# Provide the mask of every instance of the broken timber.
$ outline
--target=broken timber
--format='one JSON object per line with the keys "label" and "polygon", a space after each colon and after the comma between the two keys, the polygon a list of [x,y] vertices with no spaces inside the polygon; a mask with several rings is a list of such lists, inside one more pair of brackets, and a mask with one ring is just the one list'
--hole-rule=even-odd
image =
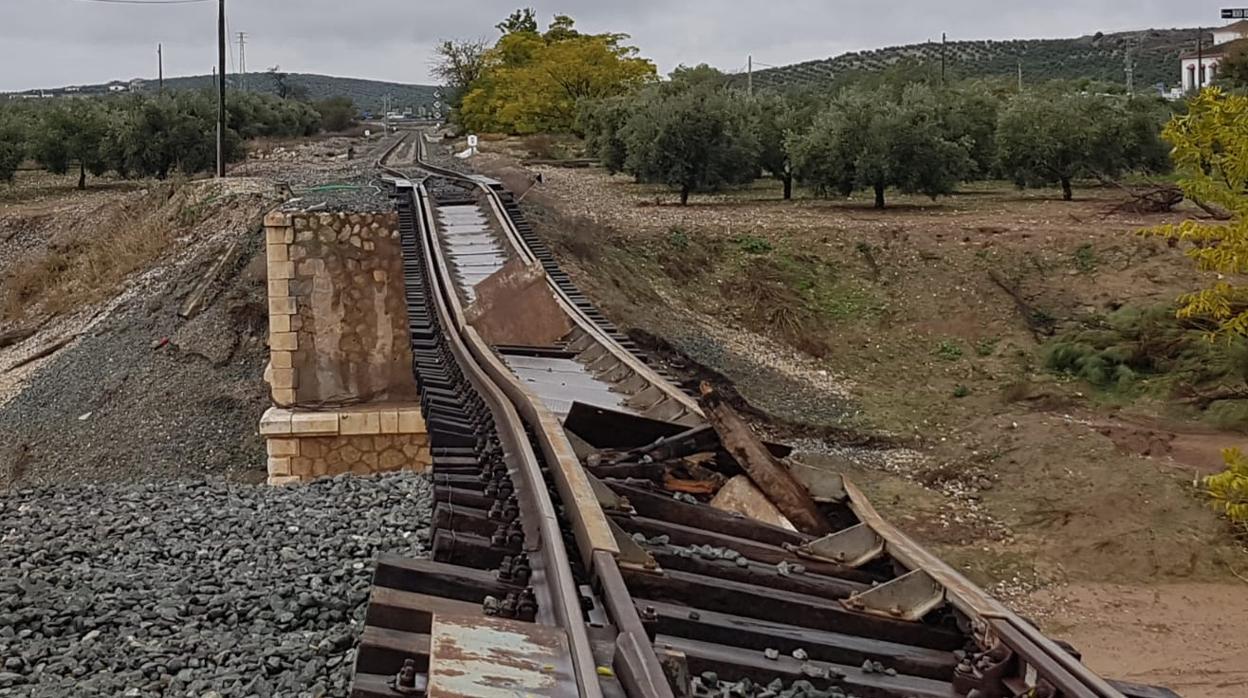
{"label": "broken timber", "polygon": [[831,532],[831,527],[807,492],[768,450],[739,415],[722,399],[708,383],[701,384],[701,405],[706,417],[720,437],[722,444],[758,486],[797,529],[812,535],[823,535]]}

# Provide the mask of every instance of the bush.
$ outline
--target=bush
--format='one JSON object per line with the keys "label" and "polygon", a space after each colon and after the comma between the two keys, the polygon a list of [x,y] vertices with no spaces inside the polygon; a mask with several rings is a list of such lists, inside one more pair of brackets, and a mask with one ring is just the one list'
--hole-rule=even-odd
{"label": "bush", "polygon": [[1248,346],[1243,339],[1211,343],[1204,329],[1175,319],[1172,307],[1156,307],[1147,309],[1123,308],[1089,327],[1065,333],[1051,341],[1044,349],[1044,363],[1050,370],[1076,377],[1102,389],[1128,389],[1145,379],[1161,379],[1165,387],[1176,388],[1226,382],[1243,383],[1248,377]]}
{"label": "bush", "polygon": [[345,130],[355,123],[357,112],[352,99],[345,97],[333,97],[317,103],[316,108],[321,118],[321,129],[330,132],[337,132]]}

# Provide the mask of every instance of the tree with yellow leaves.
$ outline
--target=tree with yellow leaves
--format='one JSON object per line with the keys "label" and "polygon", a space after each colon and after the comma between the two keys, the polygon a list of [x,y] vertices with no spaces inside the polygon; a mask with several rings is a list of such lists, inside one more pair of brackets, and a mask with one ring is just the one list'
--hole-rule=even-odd
{"label": "tree with yellow leaves", "polygon": [[1223,452],[1223,457],[1228,469],[1222,473],[1204,478],[1203,484],[1214,508],[1248,532],[1248,460],[1239,449],[1228,449]]}
{"label": "tree with yellow leaves", "polygon": [[[1148,231],[1160,236],[1193,244],[1187,252],[1201,270],[1217,273],[1218,278],[1210,287],[1180,297],[1179,317],[1212,319],[1217,325],[1214,335],[1248,335],[1248,287],[1233,280],[1248,271],[1248,97],[1210,87],[1191,99],[1187,114],[1173,118],[1162,134],[1173,145],[1172,158],[1182,177],[1179,183],[1188,197],[1210,211],[1221,210],[1214,220],[1190,220]],[[1248,460],[1239,449],[1229,449],[1222,453],[1227,469],[1222,473],[1204,478],[1201,482],[1214,508],[1248,532]]]}
{"label": "tree with yellow leaves", "polygon": [[1207,288],[1182,296],[1178,313],[1180,318],[1206,318],[1216,322],[1219,334],[1248,335],[1248,287],[1235,283],[1233,278],[1248,271],[1248,96],[1223,93],[1219,88],[1209,88],[1191,99],[1187,114],[1175,117],[1165,128],[1162,136],[1173,146],[1172,159],[1181,176],[1180,185],[1187,197],[1211,210],[1222,209],[1227,215],[1218,215],[1216,220],[1188,220],[1176,225],[1161,226],[1147,232],[1191,244],[1187,254],[1201,270],[1217,273],[1217,280]]}
{"label": "tree with yellow leaves", "polygon": [[545,33],[539,33],[522,24],[508,30],[486,54],[485,69],[469,87],[458,113],[460,124],[473,131],[499,131],[511,133],[566,132],[574,129],[578,102],[621,95],[657,78],[653,62],[639,56],[636,48],[622,44],[628,37],[623,34],[583,34],[576,30],[570,16],[556,16]]}

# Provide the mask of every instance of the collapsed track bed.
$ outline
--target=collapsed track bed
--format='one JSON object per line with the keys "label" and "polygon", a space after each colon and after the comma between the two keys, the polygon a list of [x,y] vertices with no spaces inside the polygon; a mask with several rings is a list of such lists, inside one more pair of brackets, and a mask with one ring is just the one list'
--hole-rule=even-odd
{"label": "collapsed track bed", "polygon": [[[385,558],[379,564],[356,671],[355,695],[476,695],[484,672],[518,646],[534,658],[508,680],[536,695],[948,698],[959,696],[1168,696],[1166,690],[1105,681],[1080,665],[1074,651],[1051,641],[885,522],[850,481],[785,461],[789,448],[760,442],[712,390],[697,400],[655,369],[572,283],[528,225],[515,199],[497,183],[419,162],[407,171],[392,170],[401,222],[415,365],[434,450],[433,560]],[[500,645],[476,646],[483,629],[511,637]]]}

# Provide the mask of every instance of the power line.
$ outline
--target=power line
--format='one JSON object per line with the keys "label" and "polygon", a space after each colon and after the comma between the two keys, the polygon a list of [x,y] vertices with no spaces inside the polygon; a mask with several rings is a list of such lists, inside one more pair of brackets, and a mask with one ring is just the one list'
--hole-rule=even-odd
{"label": "power line", "polygon": [[89,2],[105,4],[149,5],[174,5],[197,4],[212,1],[210,0],[75,0],[79,2]]}

